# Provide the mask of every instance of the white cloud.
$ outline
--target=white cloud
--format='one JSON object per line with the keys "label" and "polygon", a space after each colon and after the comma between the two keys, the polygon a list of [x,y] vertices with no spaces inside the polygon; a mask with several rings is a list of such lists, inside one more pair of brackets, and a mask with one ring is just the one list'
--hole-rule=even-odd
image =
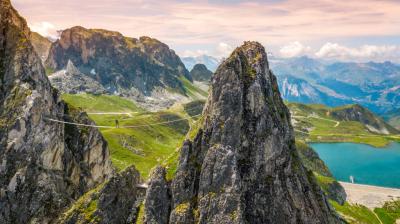
{"label": "white cloud", "polygon": [[210,53],[206,50],[186,50],[179,54],[182,57],[196,57],[204,55],[208,55]]}
{"label": "white cloud", "polygon": [[46,22],[41,22],[37,23],[29,24],[29,26],[31,30],[40,34],[45,37],[50,37],[54,39],[58,36],[56,27],[52,23]]}
{"label": "white cloud", "polygon": [[367,61],[371,60],[376,61],[383,61],[387,60],[394,61],[399,61],[400,55],[400,46],[392,45],[383,45],[379,46],[375,45],[364,45],[360,47],[356,48],[352,48],[340,45],[336,43],[330,43],[328,42],[319,49],[314,55],[319,58],[331,59],[344,60],[363,61]]}
{"label": "white cloud", "polygon": [[287,45],[282,47],[279,51],[280,56],[287,58],[301,56],[309,54],[311,51],[311,47],[307,46],[305,46],[299,42],[297,41],[293,42],[292,42]]}
{"label": "white cloud", "polygon": [[218,58],[221,58],[228,57],[230,53],[231,54],[234,48],[230,45],[226,43],[220,42],[222,43],[219,43],[215,50],[214,54],[212,55]]}
{"label": "white cloud", "polygon": [[234,47],[226,43],[222,42],[221,41],[218,45],[213,48],[211,48],[211,51],[205,50],[185,50],[179,53],[178,54],[182,57],[195,57],[202,56],[206,55],[214,57],[219,59],[228,57],[232,52],[234,49]]}

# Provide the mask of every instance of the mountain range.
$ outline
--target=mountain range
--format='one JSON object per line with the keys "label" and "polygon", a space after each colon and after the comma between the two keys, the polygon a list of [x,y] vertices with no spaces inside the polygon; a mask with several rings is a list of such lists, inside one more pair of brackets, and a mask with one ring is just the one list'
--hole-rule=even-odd
{"label": "mountain range", "polygon": [[[277,77],[281,93],[284,99],[291,102],[322,104],[329,106],[340,106],[348,104],[360,104],[381,115],[394,110],[400,107],[400,65],[389,62],[380,63],[372,62],[365,63],[345,62],[335,62],[312,58],[306,56],[293,58],[277,58],[270,55],[270,64],[272,69]],[[183,60],[186,66],[192,67],[193,62],[202,61],[195,58],[187,58]],[[204,63],[207,67],[215,65]],[[202,56],[202,58],[207,58],[207,56]]]}
{"label": "mountain range", "polygon": [[199,55],[201,56],[191,57],[182,57],[182,61],[185,65],[187,69],[192,70],[196,64],[204,64],[210,71],[215,72],[221,61],[220,59],[207,55]]}
{"label": "mountain range", "polygon": [[281,91],[285,99],[293,102],[312,103],[319,103],[331,106],[338,106],[348,104],[359,104],[364,106],[378,114],[384,114],[384,113],[400,107],[400,66],[391,62],[377,63],[373,62],[365,63],[339,62],[327,62],[306,57],[276,60],[270,64],[279,80]]}
{"label": "mountain range", "polygon": [[[165,44],[155,39],[148,37],[132,38],[124,36],[117,32],[98,29],[88,29],[78,26],[62,31],[60,38],[49,45],[45,38],[31,38],[34,45],[39,55],[45,55],[44,50],[48,50],[48,56],[45,60],[46,71],[54,85],[63,93],[76,93],[83,92],[96,94],[100,92],[110,94],[123,96],[135,101],[144,107],[156,109],[169,107],[178,101],[188,101],[194,98],[205,98],[206,93],[193,85],[191,75],[175,52]],[[71,81],[74,79],[79,81]],[[93,88],[95,86],[100,88]]]}
{"label": "mountain range", "polygon": [[[31,40],[41,58],[45,58],[46,50],[49,51],[45,69],[51,73],[65,69],[69,60],[84,75],[97,81],[111,94],[119,94],[143,102],[146,97],[168,99],[166,105],[171,105],[183,96],[188,96],[188,89],[197,89],[191,82],[193,78],[187,69],[192,70],[196,64],[204,64],[207,69],[214,71],[221,61],[216,58],[205,55],[194,57],[185,57],[181,59],[166,45],[152,38],[144,37],[138,39],[125,37],[116,32],[101,30],[86,29],[81,27],[74,27],[63,32],[60,39],[53,43],[33,32]],[[270,64],[278,80],[280,91],[284,99],[290,102],[321,104],[334,107],[350,104],[359,104],[382,116],[386,113],[393,112],[400,107],[400,65],[389,62],[380,63],[372,62],[365,63],[345,62],[332,62],[308,57],[288,58],[277,58],[270,55]],[[124,61],[135,60],[135,64],[126,67],[119,64],[121,60]],[[115,54],[117,60],[110,60],[110,56]],[[135,77],[129,75],[134,70]],[[185,88],[185,84],[190,84],[189,88]],[[201,96],[202,94],[195,93],[195,95]],[[94,48],[102,50],[93,51]],[[137,58],[141,58],[138,62]]]}

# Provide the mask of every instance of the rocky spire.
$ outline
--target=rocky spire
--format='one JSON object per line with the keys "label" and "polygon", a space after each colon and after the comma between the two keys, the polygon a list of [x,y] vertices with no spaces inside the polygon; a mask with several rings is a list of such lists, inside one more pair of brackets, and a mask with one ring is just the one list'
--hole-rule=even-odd
{"label": "rocky spire", "polygon": [[[236,50],[219,67],[213,77],[211,91],[203,116],[203,124],[193,141],[187,140],[182,147],[177,172],[171,184],[172,200],[172,210],[169,223],[340,223],[335,215],[313,177],[312,173],[308,173],[303,166],[297,153],[288,110],[281,99],[276,80],[269,68],[266,53],[262,45],[256,42],[246,42]],[[149,186],[149,193],[153,189]]]}
{"label": "rocky spire", "polygon": [[69,60],[68,61],[66,68],[66,73],[71,75],[80,74],[82,73],[75,67],[75,65],[71,62],[73,61]]}
{"label": "rocky spire", "polygon": [[51,86],[40,60],[29,40],[30,32],[25,21],[11,5],[9,0],[0,0],[0,7],[0,223],[47,223],[52,221],[62,209],[69,205],[72,201],[93,187],[109,178],[113,172],[106,143],[98,130],[91,128],[79,128],[75,126],[60,124],[48,121],[48,117],[63,121],[94,124],[86,115],[74,109],[68,107],[60,98],[57,92]]}

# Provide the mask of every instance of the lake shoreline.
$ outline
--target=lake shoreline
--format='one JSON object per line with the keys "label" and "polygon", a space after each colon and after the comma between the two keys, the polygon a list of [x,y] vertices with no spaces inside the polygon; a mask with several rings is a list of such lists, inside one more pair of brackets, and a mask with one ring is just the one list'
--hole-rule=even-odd
{"label": "lake shoreline", "polygon": [[383,187],[371,185],[359,184],[355,184],[346,182],[338,181],[344,188],[347,195],[347,201],[352,204],[358,204],[363,205],[371,209],[382,207],[386,202],[396,200],[400,200],[400,189],[396,188]]}
{"label": "lake shoreline", "polygon": [[390,140],[387,144],[383,145],[376,145],[363,142],[349,141],[306,141],[305,143],[309,145],[316,144],[333,144],[346,143],[359,144],[363,145],[370,146],[377,149],[384,149],[390,147],[390,145],[398,143],[400,144],[400,139],[399,141],[395,140]]}
{"label": "lake shoreline", "polygon": [[351,182],[349,178],[354,177],[356,183],[374,186],[379,186],[389,188],[400,188],[400,170],[396,168],[400,162],[400,144],[395,142],[382,150],[365,144],[345,143],[317,143],[309,144],[324,162],[337,181]]}

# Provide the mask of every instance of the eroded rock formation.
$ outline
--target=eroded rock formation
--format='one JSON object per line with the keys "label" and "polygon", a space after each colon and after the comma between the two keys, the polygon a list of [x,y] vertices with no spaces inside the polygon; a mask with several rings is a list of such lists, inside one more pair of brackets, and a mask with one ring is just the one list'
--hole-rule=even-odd
{"label": "eroded rock formation", "polygon": [[[170,187],[172,211],[169,215],[169,223],[336,223],[341,223],[332,210],[311,172],[306,171],[296,150],[293,131],[290,121],[290,115],[280,96],[276,80],[269,68],[264,48],[258,42],[246,42],[243,46],[236,49],[229,58],[224,61],[217,70],[212,80],[211,94],[204,110],[202,125],[194,139],[186,141],[181,149],[178,168]],[[167,198],[158,185],[150,185],[147,196],[154,201],[157,197],[163,204]],[[160,179],[158,174],[155,179]]]}
{"label": "eroded rock formation", "polygon": [[94,124],[85,114],[73,108],[68,107],[60,98],[56,90],[52,88],[46,75],[40,59],[29,40],[30,33],[25,20],[21,18],[8,0],[1,0],[0,5],[0,223],[47,223],[52,222],[59,212],[88,190],[112,176],[114,171],[111,165],[107,144],[98,130],[93,128],[72,126],[48,121],[47,117],[63,121]]}

